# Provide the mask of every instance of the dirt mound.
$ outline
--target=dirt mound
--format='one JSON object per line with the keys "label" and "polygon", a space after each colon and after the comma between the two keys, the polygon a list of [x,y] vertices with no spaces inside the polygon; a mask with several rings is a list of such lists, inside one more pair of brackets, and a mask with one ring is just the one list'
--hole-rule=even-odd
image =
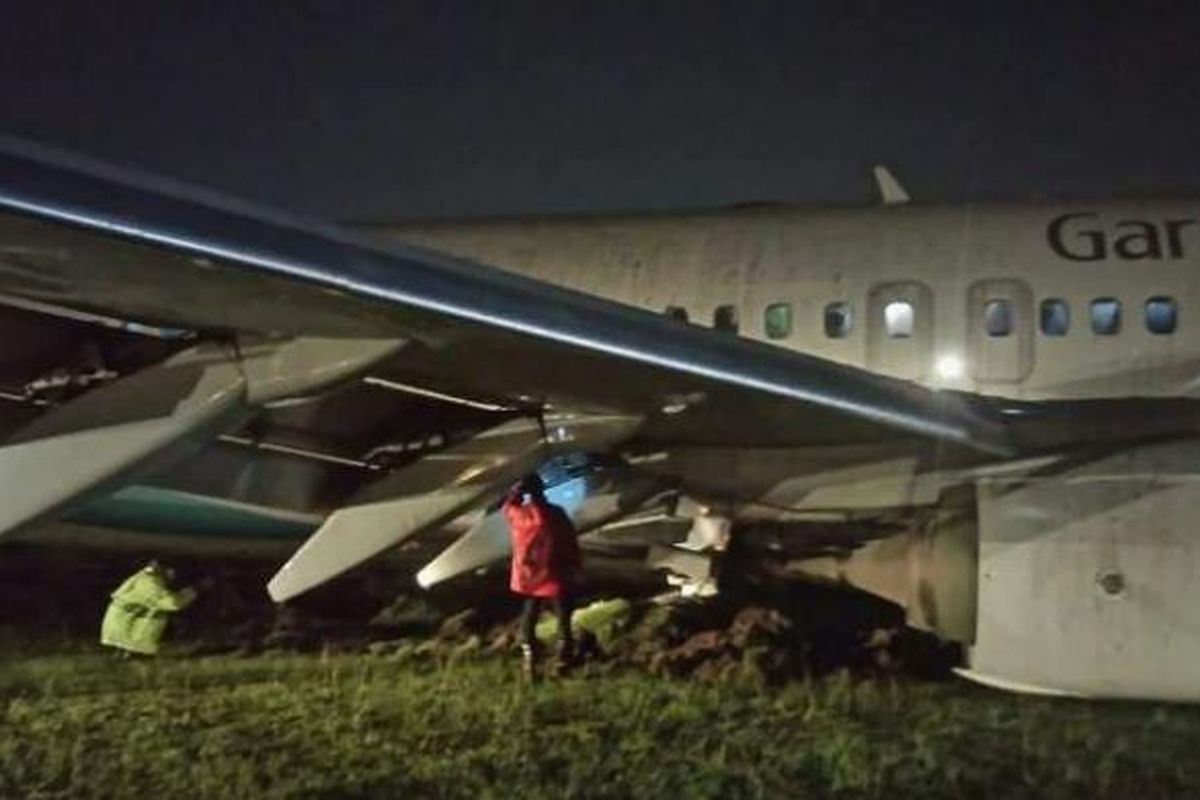
{"label": "dirt mound", "polygon": [[[961,660],[960,648],[904,626],[892,608],[866,614],[855,597],[842,606],[803,590],[796,596],[722,597],[701,600],[661,599],[602,599],[583,606],[572,615],[579,660],[603,668],[634,668],[669,677],[707,680],[752,679],[769,685],[845,669],[864,676],[946,677]],[[278,609],[270,626],[247,623],[224,640],[221,649],[247,653],[280,650],[359,652],[399,660],[410,658],[453,659],[476,657],[513,657],[519,645],[519,619],[514,610],[498,622],[492,608],[470,607],[450,613],[438,610],[417,594],[394,597],[368,624],[326,619],[292,608]],[[549,648],[558,634],[554,617],[546,612],[537,624],[537,636]]]}
{"label": "dirt mound", "polygon": [[[823,586],[752,587],[705,600],[609,598],[584,603],[573,615],[579,652],[585,661],[614,668],[639,668],[661,675],[707,679],[747,675],[769,683],[845,669],[862,674],[944,676],[959,663],[959,648],[905,627],[898,607],[866,595]],[[501,584],[476,586],[472,591],[395,592],[396,580],[368,574],[330,586],[287,606],[275,606],[261,589],[268,575],[264,567],[192,560],[181,578],[186,583],[204,579],[207,588],[193,606],[172,619],[167,646],[180,654],[298,652],[359,652],[387,658],[509,656],[518,648],[520,603]],[[6,609],[5,629],[22,639],[94,640],[110,591],[142,562],[136,559],[6,547],[0,562],[0,604]],[[537,626],[538,637],[551,645],[556,635],[554,618],[547,612]]]}
{"label": "dirt mound", "polygon": [[[890,612],[882,618],[849,614],[819,624],[804,614],[812,605],[788,608],[724,598],[704,600],[601,600],[578,609],[572,617],[581,660],[613,667],[640,668],[663,676],[718,680],[734,677],[755,679],[769,685],[844,669],[861,675],[906,675],[927,678],[944,678],[962,659],[958,647],[901,625]],[[467,651],[489,654],[509,654],[517,648],[519,620],[514,619],[483,631],[470,611],[448,618],[425,655],[458,655]],[[547,646],[555,640],[556,624],[548,613],[538,622],[537,635]]]}

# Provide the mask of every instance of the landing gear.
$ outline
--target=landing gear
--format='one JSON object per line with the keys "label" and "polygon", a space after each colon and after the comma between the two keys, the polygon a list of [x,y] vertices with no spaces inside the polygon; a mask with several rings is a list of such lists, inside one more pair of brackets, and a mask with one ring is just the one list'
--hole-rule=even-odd
{"label": "landing gear", "polygon": [[696,516],[685,540],[671,545],[651,545],[646,562],[652,568],[668,571],[667,583],[677,589],[682,597],[710,597],[716,595],[719,589],[718,576],[719,564],[729,547],[731,539],[731,520],[727,517],[704,513]]}

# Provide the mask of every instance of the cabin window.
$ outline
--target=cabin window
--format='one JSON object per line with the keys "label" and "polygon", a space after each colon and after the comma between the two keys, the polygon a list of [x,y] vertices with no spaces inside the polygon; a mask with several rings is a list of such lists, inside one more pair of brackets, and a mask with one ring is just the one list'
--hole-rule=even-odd
{"label": "cabin window", "polygon": [[764,327],[767,338],[776,340],[786,338],[791,335],[793,328],[792,306],[788,303],[775,303],[767,306],[764,313]]}
{"label": "cabin window", "polygon": [[1011,335],[1013,324],[1012,304],[1006,299],[993,299],[986,302],[984,309],[984,323],[987,334],[991,337],[1005,337]]}
{"label": "cabin window", "polygon": [[1157,296],[1146,301],[1145,308],[1145,320],[1147,329],[1151,334],[1162,335],[1174,333],[1177,325],[1177,308],[1175,300],[1171,297]]}
{"label": "cabin window", "polygon": [[1121,306],[1119,300],[1112,298],[1100,298],[1092,301],[1090,308],[1092,329],[1096,335],[1115,335],[1120,331],[1121,321]]}
{"label": "cabin window", "polygon": [[1047,336],[1066,336],[1070,323],[1070,310],[1066,301],[1058,298],[1050,298],[1042,301],[1040,305],[1040,331]]}
{"label": "cabin window", "polygon": [[689,321],[689,317],[686,308],[680,306],[668,305],[664,312],[667,317],[674,320],[685,323]]}
{"label": "cabin window", "polygon": [[852,309],[848,302],[840,301],[829,303],[824,310],[824,328],[825,334],[828,338],[839,339],[846,338],[851,333],[853,322]]}
{"label": "cabin window", "polygon": [[737,333],[738,329],[738,316],[737,307],[731,304],[727,304],[716,307],[713,316],[713,325],[715,329],[726,332]]}
{"label": "cabin window", "polygon": [[892,338],[909,338],[913,336],[915,321],[915,313],[912,303],[902,300],[898,300],[887,303],[883,308],[886,334]]}

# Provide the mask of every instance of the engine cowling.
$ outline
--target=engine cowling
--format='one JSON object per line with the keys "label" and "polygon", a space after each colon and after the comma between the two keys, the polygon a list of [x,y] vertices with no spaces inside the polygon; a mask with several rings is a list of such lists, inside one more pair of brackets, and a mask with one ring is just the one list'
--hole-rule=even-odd
{"label": "engine cowling", "polygon": [[1086,696],[1200,701],[1200,676],[1195,669],[1200,652],[1200,539],[1194,523],[1200,503],[1200,443],[1191,440],[1123,451],[1046,476],[981,480],[978,487],[980,553],[977,633],[964,675],[1001,687]]}
{"label": "engine cowling", "polygon": [[1200,535],[1193,524],[1200,504],[1200,441],[1188,440],[1135,448],[1086,460],[1066,461],[1038,472],[977,479],[965,503],[956,491],[921,529],[867,544],[843,559],[818,559],[801,562],[804,574],[841,580],[904,606],[911,624],[968,645],[964,676],[999,688],[1075,696],[1200,701],[1200,613]]}

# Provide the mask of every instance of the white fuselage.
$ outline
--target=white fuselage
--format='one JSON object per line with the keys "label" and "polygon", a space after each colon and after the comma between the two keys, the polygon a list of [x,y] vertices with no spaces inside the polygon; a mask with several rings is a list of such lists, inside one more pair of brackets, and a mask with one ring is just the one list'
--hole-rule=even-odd
{"label": "white fuselage", "polygon": [[[1200,255],[1200,230],[1194,205],[1179,202],[1112,205],[1080,203],[1068,206],[900,207],[855,210],[753,209],[674,216],[545,219],[393,226],[384,231],[408,242],[430,246],[610,299],[654,310],[684,309],[692,323],[712,325],[724,306],[736,309],[739,334],[844,363],[934,386],[1028,400],[1189,395],[1200,370],[1200,336],[1189,312],[1200,302],[1192,261]],[[1156,319],[1175,309],[1174,331],[1156,334],[1147,328],[1146,305],[1153,297]],[[1093,331],[1093,301],[1098,323],[1106,322],[1117,301],[1121,320],[1113,334]],[[850,325],[830,336],[826,313],[849,311]],[[911,309],[911,331],[904,331],[905,305]],[[1001,316],[988,333],[989,312]]]}

